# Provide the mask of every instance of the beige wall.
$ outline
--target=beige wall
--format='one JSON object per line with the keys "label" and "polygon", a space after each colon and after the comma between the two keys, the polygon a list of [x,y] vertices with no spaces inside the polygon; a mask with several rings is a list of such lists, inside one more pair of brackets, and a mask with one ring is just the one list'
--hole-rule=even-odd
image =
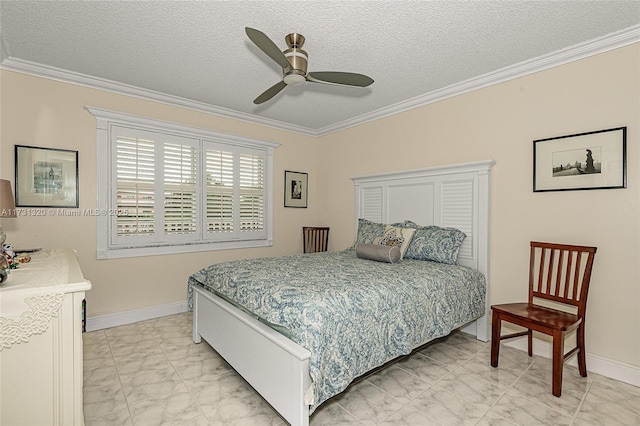
{"label": "beige wall", "polygon": [[[142,116],[280,143],[274,154],[274,246],[269,248],[234,250],[163,256],[139,257],[126,259],[96,260],[96,223],[93,217],[62,217],[48,214],[44,217],[20,217],[16,219],[2,219],[2,225],[8,235],[7,240],[17,247],[71,247],[77,249],[80,262],[86,277],[92,281],[93,288],[87,295],[88,316],[92,317],[178,302],[186,300],[186,284],[188,275],[209,264],[239,258],[290,254],[302,250],[302,226],[316,223],[316,208],[319,194],[318,163],[316,159],[317,139],[161,104],[7,71],[0,71],[0,178],[14,180],[14,144],[79,150],[80,209],[96,209],[96,119],[83,108],[89,106]],[[283,208],[284,169],[309,172],[309,209]]]}
{"label": "beige wall", "polygon": [[[640,187],[639,183],[640,79],[640,43],[635,45],[469,93],[323,137],[321,143],[323,207],[318,217],[332,227],[331,249],[340,249],[352,243],[354,235],[354,201],[351,177],[379,172],[490,159],[496,159],[491,178],[490,279],[492,304],[526,299],[526,286],[528,262],[528,241],[533,240],[554,241],[598,246],[588,307],[587,349],[589,353],[640,367]],[[628,126],[627,145],[628,184],[626,189],[540,193],[532,193],[532,140],[620,126]]]}
{"label": "beige wall", "polygon": [[[13,146],[19,144],[79,150],[80,176],[80,209],[95,208],[95,119],[82,108],[87,105],[282,143],[275,153],[274,247],[270,248],[96,261],[95,256],[96,233],[95,220],[88,218],[47,216],[39,218],[24,217],[1,220],[9,240],[19,247],[73,247],[78,249],[81,266],[95,287],[87,294],[89,317],[184,301],[187,275],[210,263],[245,257],[282,255],[301,251],[301,227],[308,224],[331,225],[330,249],[342,249],[354,241],[354,201],[351,177],[371,173],[489,159],[498,161],[492,172],[491,219],[491,263],[490,278],[493,304],[526,298],[527,243],[534,239],[598,245],[599,249],[592,281],[587,332],[588,353],[640,367],[640,203],[638,141],[640,118],[640,44],[625,48],[476,91],[316,139],[269,128],[100,91],[0,70],[0,178],[13,180]],[[535,139],[628,125],[628,189],[542,193],[532,193],[532,143]],[[283,170],[309,172],[309,209],[283,208]]]}

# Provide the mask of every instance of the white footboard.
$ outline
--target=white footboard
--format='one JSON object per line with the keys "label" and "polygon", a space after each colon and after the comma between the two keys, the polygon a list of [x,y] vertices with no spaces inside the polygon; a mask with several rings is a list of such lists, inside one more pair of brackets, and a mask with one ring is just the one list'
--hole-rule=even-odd
{"label": "white footboard", "polygon": [[307,426],[309,422],[309,405],[305,404],[305,394],[310,387],[309,364],[310,352],[259,321],[233,307],[227,302],[204,290],[193,286],[193,341],[198,344],[203,338],[267,401],[293,426]]}

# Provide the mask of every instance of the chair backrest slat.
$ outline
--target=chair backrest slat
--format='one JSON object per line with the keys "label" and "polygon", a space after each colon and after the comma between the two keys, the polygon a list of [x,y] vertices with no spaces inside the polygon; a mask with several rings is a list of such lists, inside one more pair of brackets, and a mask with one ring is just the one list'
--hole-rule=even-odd
{"label": "chair backrest slat", "polygon": [[545,251],[541,249],[540,254],[541,258],[540,261],[540,268],[539,277],[538,281],[539,281],[538,287],[538,291],[543,288],[544,269],[546,264],[545,261]]}
{"label": "chair backrest slat", "polygon": [[[561,290],[561,283],[562,285],[561,278],[562,280],[563,263],[565,251],[561,249],[558,253],[558,261],[555,286],[553,293],[554,296],[559,296],[559,294]],[[554,253],[557,251],[553,251]]]}
{"label": "chair backrest slat", "polygon": [[580,314],[584,312],[593,262],[597,248],[593,247],[551,243],[531,242],[530,265],[530,277],[529,300],[531,304],[534,297],[576,306]]}
{"label": "chair backrest slat", "polygon": [[582,252],[577,252],[576,257],[576,263],[574,277],[573,295],[572,296],[573,299],[577,299],[579,297],[578,290],[580,286],[579,284],[580,266],[582,262]]}
{"label": "chair backrest slat", "polygon": [[329,227],[303,227],[303,253],[310,253],[327,251],[328,247],[328,243]]}
{"label": "chair backrest slat", "polygon": [[[565,298],[569,298],[569,291],[572,284],[571,279],[571,275],[573,260],[574,257],[572,252],[568,252],[567,254],[566,275],[565,279],[563,297]],[[577,278],[577,273],[576,273],[573,284],[574,291],[573,298],[576,298],[575,290],[577,286],[577,282],[575,278]],[[579,252],[578,254],[578,259],[579,261]],[[578,261],[577,266],[580,263]]]}

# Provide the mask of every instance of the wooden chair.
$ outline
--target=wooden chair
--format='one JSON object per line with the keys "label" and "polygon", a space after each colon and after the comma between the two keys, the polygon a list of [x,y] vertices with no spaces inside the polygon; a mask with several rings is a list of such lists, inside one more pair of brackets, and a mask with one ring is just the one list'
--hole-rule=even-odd
{"label": "wooden chair", "polygon": [[[585,353],[585,318],[588,292],[593,262],[597,248],[584,246],[537,242],[530,242],[529,294],[527,303],[512,303],[492,306],[491,366],[497,367],[501,340],[528,335],[528,354],[532,357],[532,330],[552,336],[553,340],[552,362],[553,366],[552,381],[552,394],[559,398],[561,394],[563,364],[568,358],[577,353],[579,369],[582,378],[587,376]],[[506,321],[527,328],[527,331],[501,336],[501,321]],[[576,330],[576,347],[565,354],[564,350],[565,334]],[[575,313],[571,313],[556,309],[563,306],[567,309],[569,304]],[[544,299],[548,300],[545,305],[534,304],[534,299],[540,302]]]}
{"label": "wooden chair", "polygon": [[322,252],[327,251],[328,247],[329,227],[303,227],[303,252],[306,253]]}

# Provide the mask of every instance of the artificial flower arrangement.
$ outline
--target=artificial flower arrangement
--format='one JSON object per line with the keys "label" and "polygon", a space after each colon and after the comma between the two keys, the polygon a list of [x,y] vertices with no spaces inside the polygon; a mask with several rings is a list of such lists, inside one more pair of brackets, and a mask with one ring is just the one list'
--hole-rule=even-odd
{"label": "artificial flower arrangement", "polygon": [[[19,265],[19,262],[12,245],[4,243],[0,250],[0,254],[6,259],[6,263],[8,267],[8,269],[17,269]],[[5,270],[7,267],[3,267]]]}

